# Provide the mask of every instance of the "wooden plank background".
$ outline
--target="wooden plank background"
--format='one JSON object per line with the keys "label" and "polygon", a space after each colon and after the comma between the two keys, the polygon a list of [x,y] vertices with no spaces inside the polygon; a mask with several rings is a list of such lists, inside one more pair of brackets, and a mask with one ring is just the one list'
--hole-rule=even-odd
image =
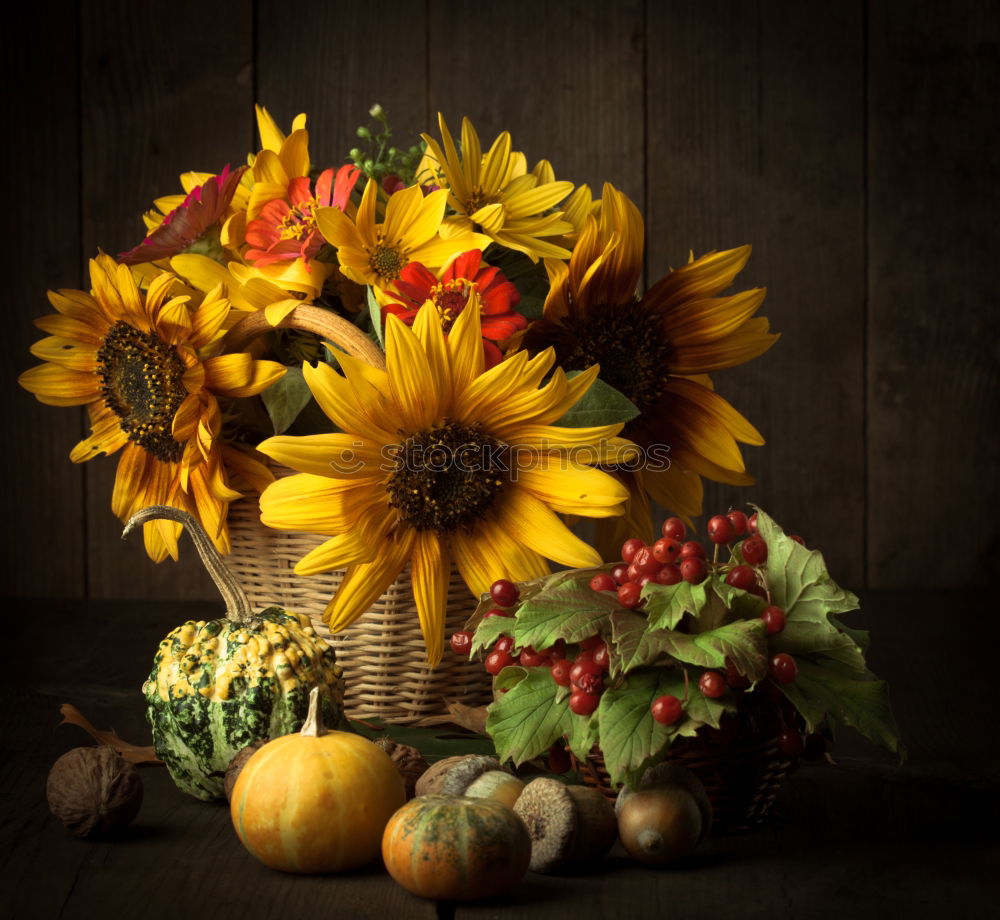
{"label": "wooden plank background", "polygon": [[383,1],[376,16],[354,3],[320,3],[308,14],[271,0],[215,3],[58,2],[24,9],[32,24],[2,37],[9,128],[4,147],[8,294],[2,393],[6,512],[5,587],[12,595],[183,599],[213,596],[193,554],[154,567],[136,545],[123,546],[108,505],[116,459],[72,467],[66,455],[84,428],[80,413],[40,406],[13,382],[31,364],[32,318],[46,312],[45,288],[80,286],[95,250],[120,251],[140,237],[140,215],[154,197],[176,191],[179,172],[239,162],[255,144],[252,104],[259,100],[285,125],[300,111],[308,112],[313,159],[341,163],[373,101],[387,108],[399,142],[407,145],[443,111],[454,128],[468,114],[487,142],[505,127],[532,161],[548,157],[559,176],[599,188],[608,179],[634,197],[646,214],[648,282],[695,253],[751,242],[755,253],[739,284],[768,286],[765,312],[783,340],[761,360],[717,376],[718,389],[762,430],[769,444],[745,453],[759,484],[746,490],[708,486],[707,509],[755,500],[824,550],[836,579],[860,587],[981,585],[996,575],[998,431],[997,219],[1000,13],[994,3],[884,0],[814,6],[783,0],[616,0],[599,5],[581,0],[479,4],[457,0]]}

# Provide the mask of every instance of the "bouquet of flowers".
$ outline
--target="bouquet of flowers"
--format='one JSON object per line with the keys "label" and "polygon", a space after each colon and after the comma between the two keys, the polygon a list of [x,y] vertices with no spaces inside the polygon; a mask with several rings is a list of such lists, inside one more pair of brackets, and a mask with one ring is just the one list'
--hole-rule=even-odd
{"label": "bouquet of flowers", "polygon": [[[359,135],[367,144],[334,166],[315,167],[304,114],[295,118],[287,135],[261,106],[256,109],[261,147],[239,167],[180,176],[182,191],[156,200],[145,216],[146,237],[116,258],[101,252],[90,262],[90,289],[49,292],[55,312],[36,320],[45,335],[31,350],[43,363],[21,374],[19,383],[47,405],[87,407],[92,432],[70,452],[72,462],[119,454],[111,511],[124,521],[142,507],[163,504],[186,510],[201,522],[223,554],[230,550],[227,510],[240,497],[259,495],[261,519],[270,528],[328,537],[296,565],[298,575],[345,571],[324,616],[333,631],[349,626],[407,566],[430,665],[444,653],[445,584],[453,564],[475,596],[501,578],[524,583],[549,576],[551,563],[582,569],[615,557],[624,535],[651,536],[653,503],[689,521],[701,511],[702,479],[749,485],[739,444],[763,444],[758,431],[714,389],[710,374],[757,357],[778,339],[759,315],[763,289],[726,293],[750,256],[749,246],[695,257],[640,292],[644,223],[632,200],[609,182],[596,199],[588,187],[557,178],[546,159],[530,166],[505,130],[485,150],[467,118],[457,139],[440,117],[438,133],[405,150],[393,146],[384,111],[377,105]],[[144,526],[146,551],[155,562],[176,556],[180,524],[159,519]],[[597,518],[597,549],[573,534],[566,518]],[[337,333],[323,336],[296,327],[304,310]],[[289,466],[296,474],[275,479],[273,464]]]}

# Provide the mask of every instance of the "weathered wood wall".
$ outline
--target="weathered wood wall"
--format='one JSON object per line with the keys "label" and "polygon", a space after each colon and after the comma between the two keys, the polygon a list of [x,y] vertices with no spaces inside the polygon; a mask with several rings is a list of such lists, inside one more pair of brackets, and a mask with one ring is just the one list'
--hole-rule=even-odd
{"label": "weathered wood wall", "polygon": [[980,584],[996,572],[997,382],[998,123],[1000,14],[994,3],[877,1],[815,5],[782,0],[575,0],[482,4],[452,0],[314,4],[314,14],[271,0],[213,3],[59,2],[23,7],[27,26],[2,36],[8,127],[5,147],[7,322],[3,385],[7,591],[16,595],[208,598],[212,593],[190,551],[180,564],[151,565],[138,544],[122,546],[109,504],[115,461],[102,458],[76,468],[65,457],[85,426],[79,412],[41,407],[13,381],[30,364],[31,318],[46,312],[45,288],[81,286],[88,256],[128,248],[140,233],[139,215],[154,197],[175,191],[181,170],[216,170],[256,148],[251,105],[260,100],[285,125],[299,110],[308,112],[313,158],[340,162],[373,101],[382,103],[406,144],[442,110],[454,126],[467,113],[487,140],[506,127],[530,159],[550,158],[560,176],[599,187],[607,179],[630,194],[646,212],[649,281],[695,253],[752,242],[755,252],[741,283],[768,285],[766,313],[784,337],[770,353],[748,366],[718,375],[718,389],[761,428],[770,443],[746,454],[760,484],[748,490],[709,486],[707,509],[755,500],[824,550],[837,580],[859,586]]}

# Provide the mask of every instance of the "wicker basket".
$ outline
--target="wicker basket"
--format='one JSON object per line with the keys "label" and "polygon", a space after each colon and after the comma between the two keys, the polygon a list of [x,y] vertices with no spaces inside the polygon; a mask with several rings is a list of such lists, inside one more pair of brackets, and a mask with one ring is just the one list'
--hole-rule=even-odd
{"label": "wicker basket", "polygon": [[[446,712],[446,701],[457,701],[473,707],[491,702],[491,679],[479,662],[467,661],[447,652],[437,668],[429,668],[407,568],[370,610],[345,631],[332,635],[322,619],[323,610],[341,583],[343,571],[307,578],[293,573],[295,563],[328,537],[304,533],[282,533],[263,526],[257,500],[244,500],[231,504],[228,517],[232,547],[227,563],[242,584],[255,608],[276,604],[309,616],[318,633],[333,645],[345,672],[347,713],[354,718],[376,718],[393,723],[415,723]],[[355,327],[316,307],[298,307],[278,325],[319,333],[343,346],[347,351],[376,365],[382,361],[381,352]],[[476,600],[453,567],[448,589],[445,635],[462,628],[476,606]],[[240,351],[253,338],[271,327],[258,312],[229,332],[223,350]],[[289,475],[295,471],[271,463],[275,476]]]}
{"label": "wicker basket", "polygon": [[[748,829],[760,824],[766,819],[782,782],[790,767],[790,761],[779,752],[775,738],[763,740],[731,743],[721,746],[694,739],[673,745],[666,759],[692,771],[703,783],[713,808],[713,831],[717,833]],[[596,747],[584,763],[575,762],[576,769],[585,783],[600,790],[610,799],[616,798],[601,752]]]}

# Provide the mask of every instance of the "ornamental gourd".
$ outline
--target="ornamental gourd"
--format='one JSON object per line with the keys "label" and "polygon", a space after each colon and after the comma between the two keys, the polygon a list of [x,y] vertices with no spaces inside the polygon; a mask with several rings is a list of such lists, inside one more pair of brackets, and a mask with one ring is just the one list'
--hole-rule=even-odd
{"label": "ornamental gourd", "polygon": [[388,755],[374,743],[354,733],[325,730],[314,689],[307,721],[301,732],[272,740],[250,756],[236,780],[230,804],[232,822],[239,838],[249,852],[270,868],[299,873],[339,872],[364,865],[375,857],[388,819],[405,801],[404,780]]}
{"label": "ornamental gourd", "polygon": [[413,799],[390,818],[382,839],[382,853],[386,868],[396,882],[414,894],[431,899],[461,901],[484,899],[506,892],[520,881],[527,871],[531,857],[531,841],[524,825],[510,808],[495,800],[452,795],[428,794]]}
{"label": "ornamental gourd", "polygon": [[224,797],[224,777],[233,755],[256,740],[273,738],[300,730],[308,713],[310,689],[319,687],[328,724],[348,727],[343,714],[343,683],[333,648],[315,633],[307,617],[273,606],[254,614],[247,596],[198,522],[184,511],[164,506],[153,506],[137,512],[126,524],[123,537],[148,520],[163,518],[184,524],[205,566],[226,602],[227,617],[209,621],[189,621],[173,630],[159,645],[148,680],[142,685],[156,752],[181,790],[202,800]]}

